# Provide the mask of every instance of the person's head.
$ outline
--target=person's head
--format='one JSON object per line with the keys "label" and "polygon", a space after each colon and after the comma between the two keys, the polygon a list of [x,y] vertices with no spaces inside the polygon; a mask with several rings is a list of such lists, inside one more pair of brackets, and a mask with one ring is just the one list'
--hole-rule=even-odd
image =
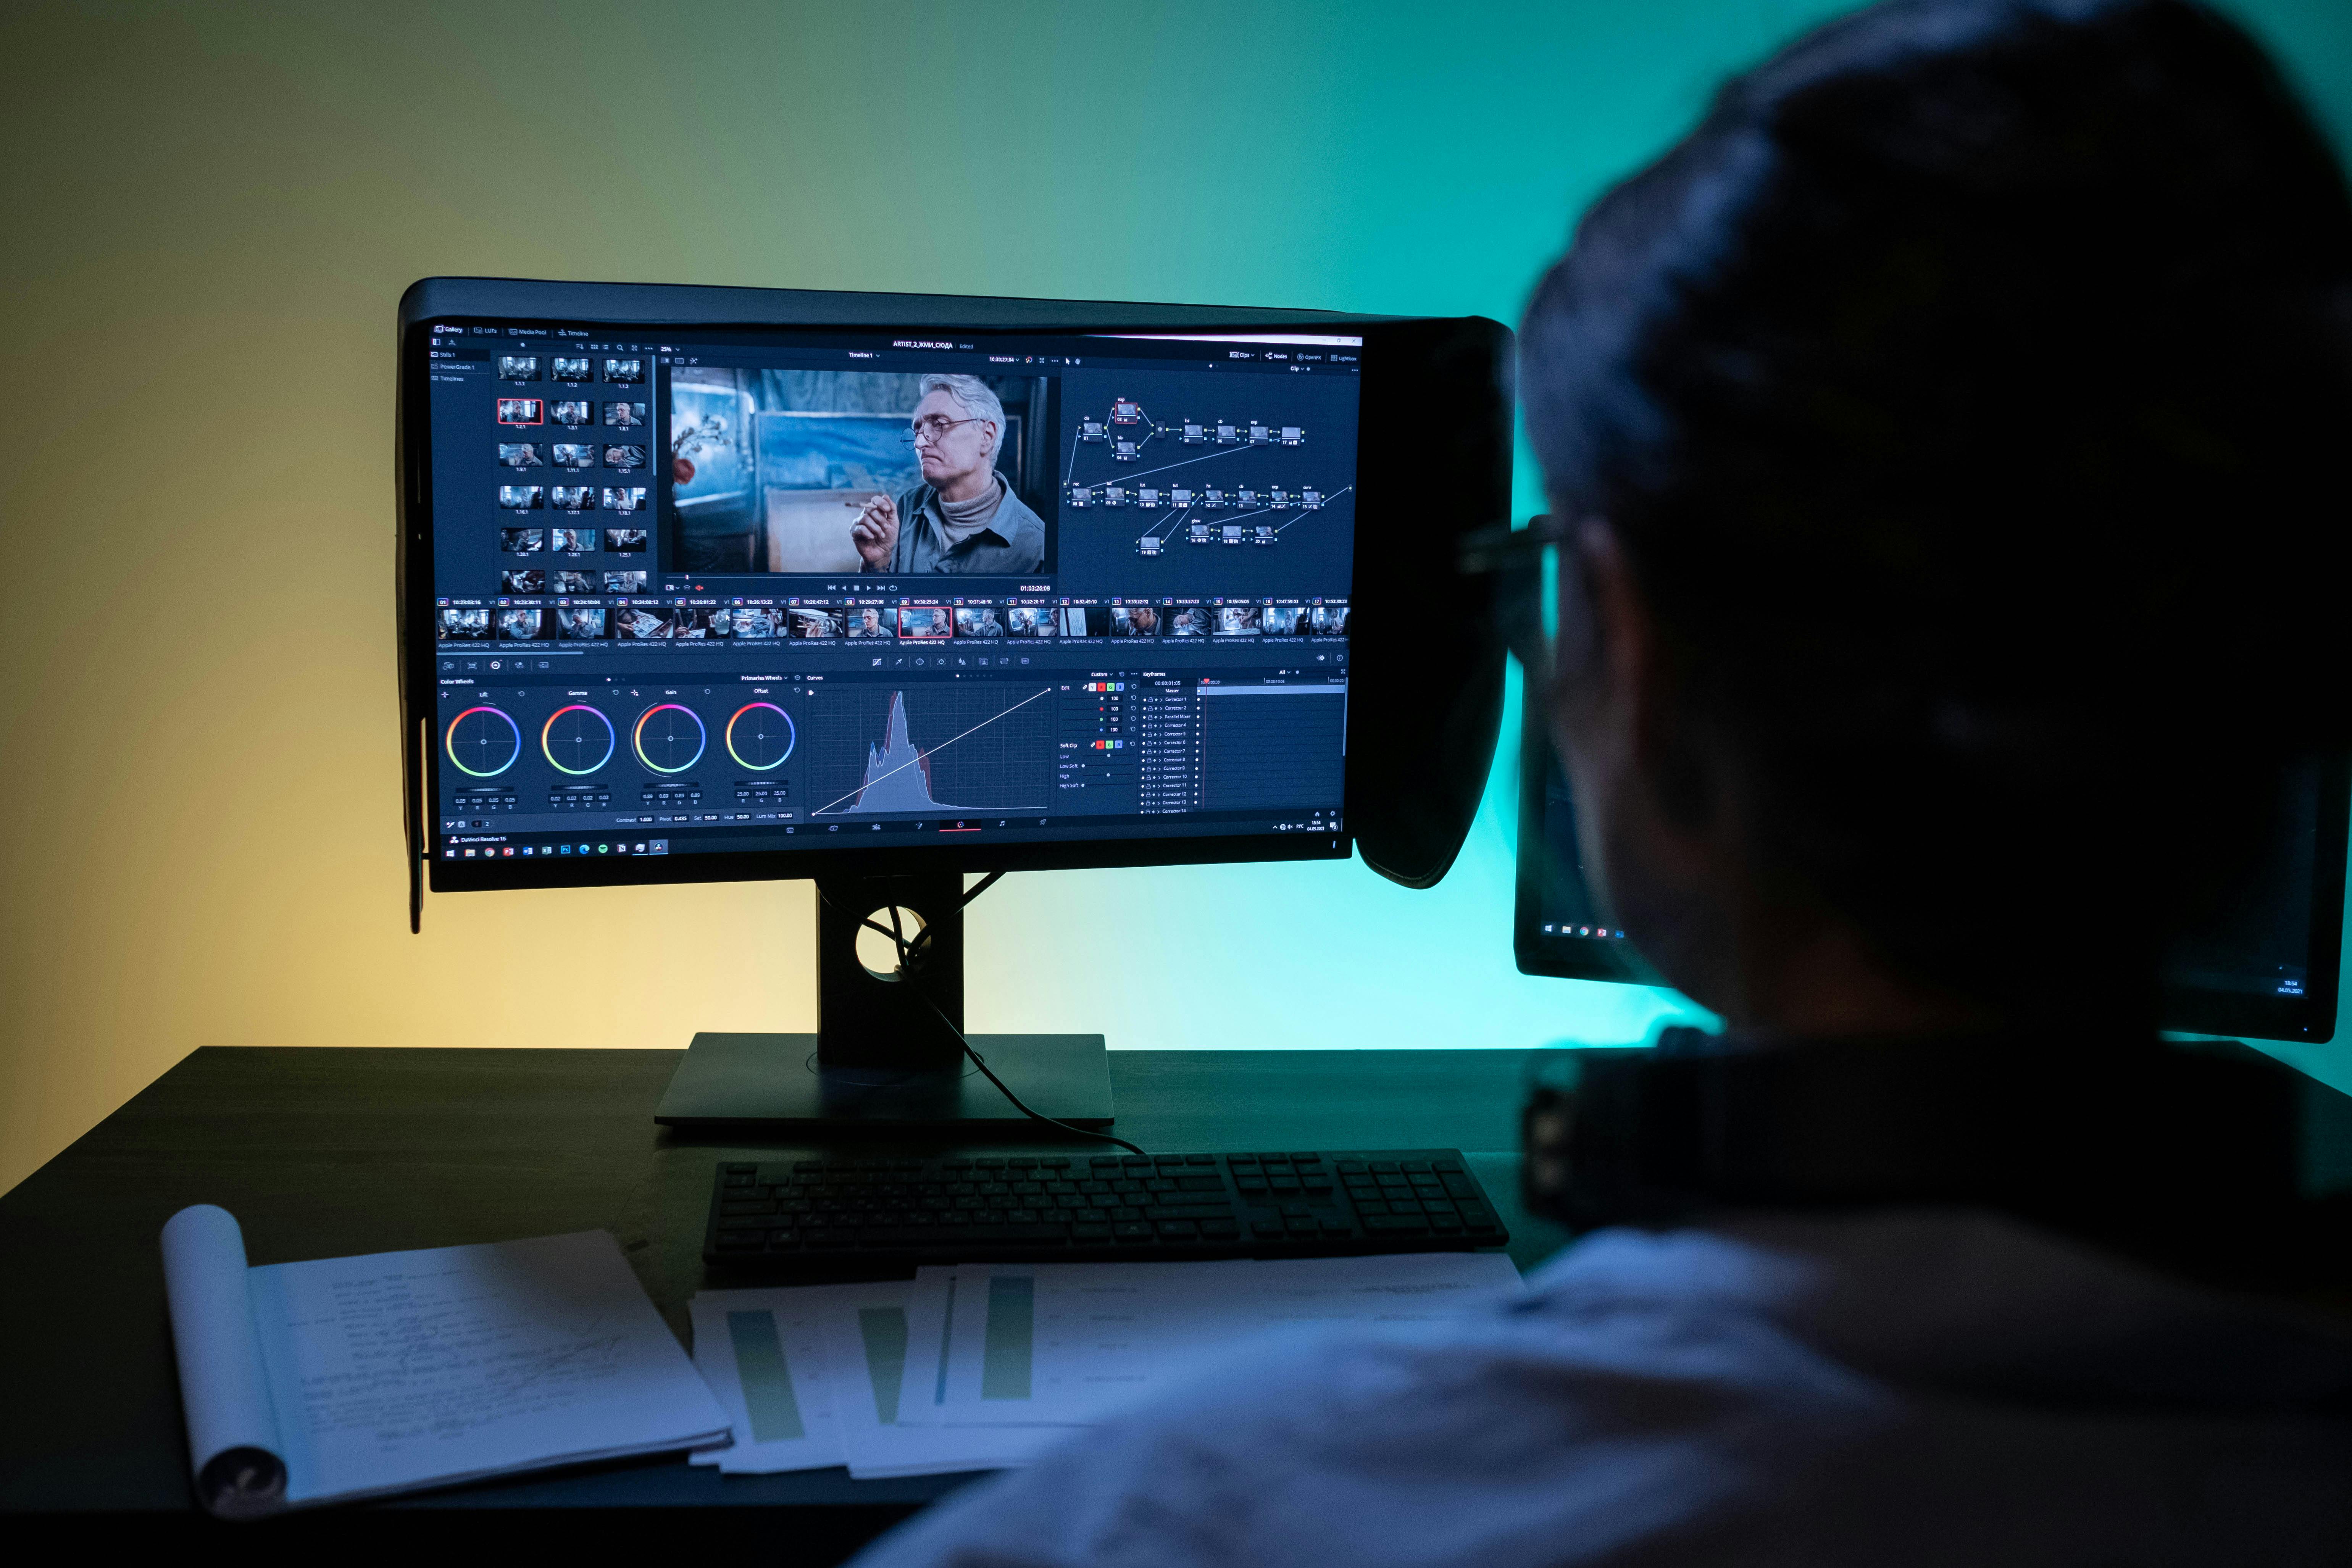
{"label": "person's head", "polygon": [[947,489],[960,480],[986,477],[992,470],[1007,424],[1001,400],[980,378],[966,374],[931,374],[921,379],[922,396],[911,420],[918,436],[917,449],[925,482]]}
{"label": "person's head", "polygon": [[2246,865],[2287,762],[2346,738],[2347,679],[2339,630],[2352,501],[2341,459],[2352,417],[2352,206],[2332,155],[2259,49],[2230,23],[2180,0],[1916,0],[1837,21],[1726,87],[1691,137],[1597,203],[1530,305],[1522,337],[1522,395],[1565,545],[1552,722],[1578,795],[1586,855],[1627,931],[1675,984],[1738,1022],[1769,1021],[1824,953],[1874,978],[1830,1026],[1864,1027],[1895,1016],[1969,1023],[2151,1005],[2160,952]]}
{"label": "person's head", "polygon": [[868,630],[879,629],[880,615],[878,608],[868,607],[862,610],[860,614],[862,626]]}

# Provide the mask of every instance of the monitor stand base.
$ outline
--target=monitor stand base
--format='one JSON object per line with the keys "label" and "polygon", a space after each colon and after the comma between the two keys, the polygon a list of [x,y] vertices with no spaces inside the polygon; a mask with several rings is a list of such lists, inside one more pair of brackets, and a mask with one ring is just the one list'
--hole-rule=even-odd
{"label": "monitor stand base", "polygon": [[[898,1134],[975,1141],[1016,1138],[1054,1141],[1064,1135],[1026,1117],[966,1059],[958,1073],[819,1066],[815,1034],[699,1033],[694,1037],[656,1112],[655,1121],[684,1130],[752,1129],[766,1136],[782,1133],[824,1136]],[[1083,1127],[1107,1128],[1114,1121],[1106,1044],[1101,1035],[982,1035],[970,1042],[1006,1086],[1039,1114]]]}

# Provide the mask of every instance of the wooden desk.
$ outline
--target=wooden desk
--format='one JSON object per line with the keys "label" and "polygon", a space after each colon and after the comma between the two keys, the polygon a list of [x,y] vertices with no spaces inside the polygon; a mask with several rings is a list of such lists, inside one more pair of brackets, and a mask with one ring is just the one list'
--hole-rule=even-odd
{"label": "wooden desk", "polygon": [[[10,1347],[9,1397],[0,1428],[0,1513],[75,1514],[82,1533],[180,1535],[220,1527],[194,1510],[163,1290],[158,1235],[166,1217],[189,1203],[213,1202],[238,1216],[255,1264],[609,1227],[683,1342],[689,1339],[685,1302],[704,1283],[699,1251],[713,1164],[760,1148],[681,1137],[649,1120],[679,1056],[667,1051],[210,1048],[199,1050],[0,1200],[0,1343]],[[1499,1051],[1112,1052],[1118,1132],[1154,1152],[1451,1145],[1467,1152],[1515,1236],[1511,1252],[1527,1268],[1565,1238],[1517,1212],[1515,1122],[1528,1053]],[[727,1479],[674,1458],[608,1465],[241,1527],[305,1536],[480,1542],[487,1533],[558,1547],[572,1536],[609,1548],[633,1535],[690,1552],[756,1546],[768,1559],[827,1563],[971,1477],[852,1482],[842,1470]]]}

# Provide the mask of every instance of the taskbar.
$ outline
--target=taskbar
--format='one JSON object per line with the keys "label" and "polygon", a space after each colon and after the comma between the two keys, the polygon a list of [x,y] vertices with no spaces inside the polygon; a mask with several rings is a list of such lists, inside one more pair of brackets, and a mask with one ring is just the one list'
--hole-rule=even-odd
{"label": "taskbar", "polygon": [[924,843],[1018,842],[1076,842],[1129,843],[1153,838],[1341,833],[1345,823],[1336,808],[1302,808],[1290,812],[1190,812],[1101,817],[856,819],[750,828],[603,827],[559,833],[541,831],[443,834],[436,839],[432,854],[444,861],[518,860],[835,850],[851,847],[903,848]]}

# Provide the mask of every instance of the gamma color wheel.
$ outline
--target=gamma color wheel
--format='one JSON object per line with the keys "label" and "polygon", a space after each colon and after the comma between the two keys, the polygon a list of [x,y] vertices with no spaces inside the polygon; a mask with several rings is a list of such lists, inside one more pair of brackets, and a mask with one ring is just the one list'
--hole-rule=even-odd
{"label": "gamma color wheel", "polygon": [[548,762],[562,773],[576,776],[595,773],[611,760],[616,746],[616,733],[611,720],[598,710],[582,702],[557,709],[542,728],[541,746]]}

